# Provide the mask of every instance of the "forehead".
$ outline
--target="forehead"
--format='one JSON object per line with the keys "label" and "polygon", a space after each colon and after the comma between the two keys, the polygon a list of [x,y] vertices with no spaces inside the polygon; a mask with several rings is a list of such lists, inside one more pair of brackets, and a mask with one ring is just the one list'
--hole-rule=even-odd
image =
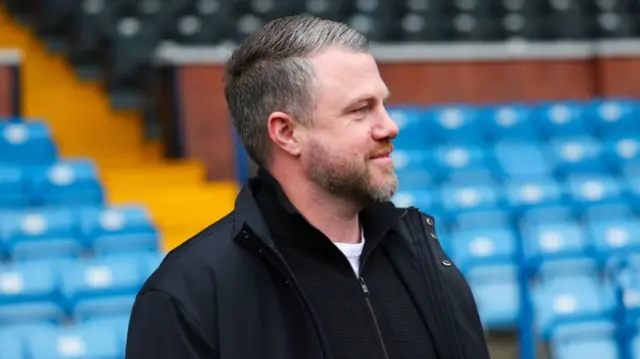
{"label": "forehead", "polygon": [[358,53],[335,47],[322,51],[311,58],[314,68],[321,98],[339,102],[347,102],[365,97],[377,97],[382,98],[387,96],[388,90],[380,75],[376,61],[370,53]]}

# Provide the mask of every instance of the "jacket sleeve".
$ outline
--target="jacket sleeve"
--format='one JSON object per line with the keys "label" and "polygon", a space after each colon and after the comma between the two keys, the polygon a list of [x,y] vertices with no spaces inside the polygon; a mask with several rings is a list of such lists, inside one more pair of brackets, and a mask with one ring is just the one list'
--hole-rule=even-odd
{"label": "jacket sleeve", "polygon": [[218,358],[217,354],[193,316],[186,312],[181,304],[174,298],[165,292],[153,290],[140,294],[137,298],[133,308],[128,330],[126,348],[126,359],[146,359],[150,358],[159,359],[179,358],[184,359]]}

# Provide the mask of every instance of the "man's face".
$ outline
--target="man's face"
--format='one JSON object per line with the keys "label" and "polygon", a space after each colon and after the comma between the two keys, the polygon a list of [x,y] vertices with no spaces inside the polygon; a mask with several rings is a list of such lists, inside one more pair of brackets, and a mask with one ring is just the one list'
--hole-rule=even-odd
{"label": "man's face", "polygon": [[316,95],[316,107],[313,113],[313,125],[309,128],[302,145],[301,158],[307,178],[334,195],[349,198],[364,203],[388,201],[397,189],[397,180],[390,155],[392,148],[391,140],[397,136],[398,128],[388,115],[384,106],[384,101],[388,95],[388,90],[379,73],[376,62],[370,54],[350,52],[339,48],[331,48],[311,58],[315,70],[315,81],[313,90]]}

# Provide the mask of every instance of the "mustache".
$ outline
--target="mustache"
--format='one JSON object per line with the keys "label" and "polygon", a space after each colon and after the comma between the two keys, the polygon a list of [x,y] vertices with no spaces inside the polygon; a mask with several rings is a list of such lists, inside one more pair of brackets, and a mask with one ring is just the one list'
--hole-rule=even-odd
{"label": "mustache", "polygon": [[390,144],[385,144],[385,145],[370,153],[370,157],[377,157],[387,155],[391,153],[394,149],[394,148],[393,144],[389,143]]}

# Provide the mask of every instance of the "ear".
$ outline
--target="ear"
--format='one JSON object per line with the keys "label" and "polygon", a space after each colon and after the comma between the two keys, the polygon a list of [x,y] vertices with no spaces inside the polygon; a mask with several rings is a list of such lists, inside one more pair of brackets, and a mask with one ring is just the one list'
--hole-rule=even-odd
{"label": "ear", "polygon": [[283,112],[273,112],[268,119],[268,132],[269,136],[276,146],[291,155],[296,156],[300,155],[300,144],[297,135],[298,126],[291,116]]}

